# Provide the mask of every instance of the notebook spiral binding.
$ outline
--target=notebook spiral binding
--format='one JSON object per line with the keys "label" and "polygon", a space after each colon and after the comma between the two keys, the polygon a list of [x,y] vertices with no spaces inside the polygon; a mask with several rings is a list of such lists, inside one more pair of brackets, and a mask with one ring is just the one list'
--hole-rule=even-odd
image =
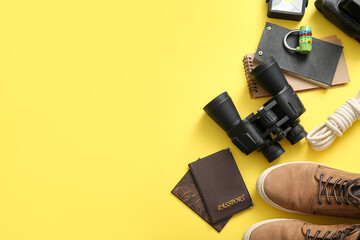
{"label": "notebook spiral binding", "polygon": [[255,81],[254,81],[250,75],[250,72],[254,69],[253,67],[253,63],[251,58],[246,55],[245,55],[243,59],[243,65],[245,72],[246,80],[248,85],[249,91],[249,92],[252,96],[253,93],[258,91],[257,89],[257,85]]}

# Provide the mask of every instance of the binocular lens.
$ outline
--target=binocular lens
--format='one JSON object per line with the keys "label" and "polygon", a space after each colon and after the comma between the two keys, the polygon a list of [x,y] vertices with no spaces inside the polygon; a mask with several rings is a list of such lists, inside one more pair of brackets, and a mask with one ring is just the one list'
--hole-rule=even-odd
{"label": "binocular lens", "polygon": [[238,113],[232,100],[226,91],[214,99],[203,108],[206,113],[226,132],[230,129],[240,121],[241,121],[240,115]]}
{"label": "binocular lens", "polygon": [[251,77],[266,90],[271,94],[274,95],[277,93],[286,86],[289,85],[282,72],[278,64],[273,57],[270,57],[267,59],[253,70],[250,73]]}
{"label": "binocular lens", "polygon": [[278,142],[274,142],[274,143],[270,145],[262,150],[263,155],[264,155],[269,163],[270,163],[276,159],[284,153],[285,151],[282,147]]}
{"label": "binocular lens", "polygon": [[290,142],[293,145],[300,141],[302,139],[307,135],[307,133],[304,129],[300,124],[298,124],[288,133],[286,137]]}

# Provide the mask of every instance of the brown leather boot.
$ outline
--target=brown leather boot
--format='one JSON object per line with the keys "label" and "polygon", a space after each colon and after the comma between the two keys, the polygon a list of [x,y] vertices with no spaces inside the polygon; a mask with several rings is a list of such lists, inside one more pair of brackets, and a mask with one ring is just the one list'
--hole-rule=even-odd
{"label": "brown leather boot", "polygon": [[356,240],[360,240],[360,225],[347,224],[335,225],[318,225],[298,220],[278,219],[271,219],[264,221],[260,222],[253,225],[247,229],[243,236],[243,240],[312,240]]}
{"label": "brown leather boot", "polygon": [[307,214],[317,214],[356,218],[360,218],[360,210],[359,206],[360,200],[360,174],[351,173],[335,169],[321,164],[310,162],[293,162],[274,166],[264,171],[257,180],[257,189],[258,193],[262,199],[271,205],[279,209],[290,213]]}

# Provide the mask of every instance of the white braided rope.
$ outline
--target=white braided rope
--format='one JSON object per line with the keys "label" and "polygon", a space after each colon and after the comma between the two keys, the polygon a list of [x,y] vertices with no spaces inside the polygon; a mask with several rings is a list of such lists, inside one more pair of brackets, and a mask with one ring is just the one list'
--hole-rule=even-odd
{"label": "white braided rope", "polygon": [[356,97],[348,99],[345,103],[335,110],[333,114],[328,117],[328,120],[311,131],[306,137],[310,145],[314,150],[321,151],[327,148],[333,143],[337,136],[342,136],[345,131],[358,119],[360,119],[360,90]]}

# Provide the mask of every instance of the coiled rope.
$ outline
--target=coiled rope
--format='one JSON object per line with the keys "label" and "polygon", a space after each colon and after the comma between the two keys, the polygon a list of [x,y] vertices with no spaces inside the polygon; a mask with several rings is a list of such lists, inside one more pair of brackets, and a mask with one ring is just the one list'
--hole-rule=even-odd
{"label": "coiled rope", "polygon": [[321,151],[327,148],[333,143],[337,136],[342,136],[345,131],[358,119],[360,118],[360,90],[356,97],[348,99],[345,103],[335,110],[333,114],[328,117],[328,120],[311,131],[306,137],[310,145],[314,150]]}

